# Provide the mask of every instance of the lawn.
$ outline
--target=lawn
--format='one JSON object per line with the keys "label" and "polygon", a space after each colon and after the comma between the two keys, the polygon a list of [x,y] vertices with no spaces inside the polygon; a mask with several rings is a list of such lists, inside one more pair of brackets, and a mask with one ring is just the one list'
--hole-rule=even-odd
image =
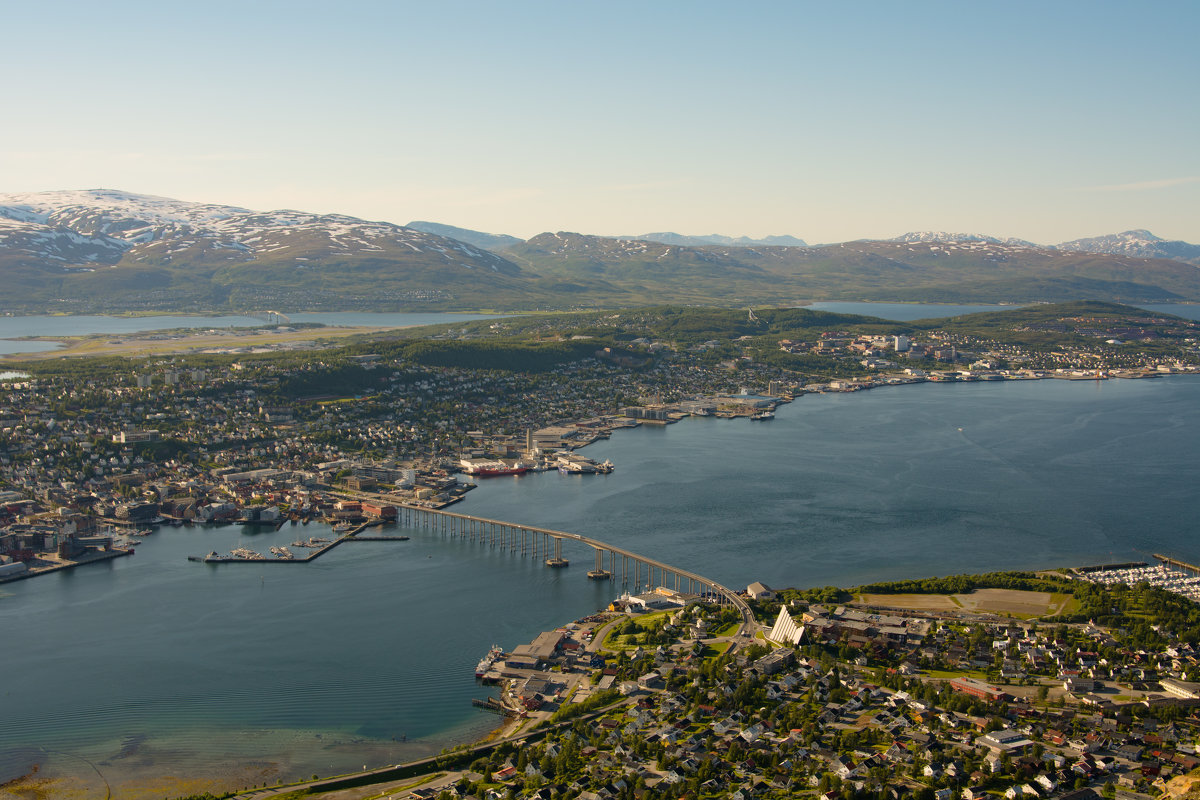
{"label": "lawn", "polygon": [[667,621],[669,612],[663,611],[650,613],[631,618],[625,623],[617,624],[609,631],[602,645],[604,649],[614,651],[635,649],[639,647],[651,647],[650,635],[662,629]]}
{"label": "lawn", "polygon": [[703,659],[707,660],[721,656],[730,648],[731,642],[720,642],[718,643],[705,645],[700,655]]}

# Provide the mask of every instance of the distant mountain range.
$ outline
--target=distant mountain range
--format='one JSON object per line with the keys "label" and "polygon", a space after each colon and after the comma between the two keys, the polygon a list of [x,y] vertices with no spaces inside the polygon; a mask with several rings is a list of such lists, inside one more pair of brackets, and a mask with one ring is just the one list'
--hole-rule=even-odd
{"label": "distant mountain range", "polygon": [[412,221],[405,227],[454,239],[482,248],[490,250],[498,250],[522,242],[522,239],[510,235],[486,233],[438,223],[421,221]]}
{"label": "distant mountain range", "polygon": [[643,234],[638,236],[623,236],[615,238],[649,241],[664,244],[694,247],[713,245],[726,246],[744,246],[748,247],[761,246],[807,246],[804,240],[788,235],[776,235],[757,239],[744,236],[732,237],[716,234],[696,236],[679,234],[671,232],[660,232]]}
{"label": "distant mountain range", "polygon": [[1000,238],[979,234],[969,234],[925,231],[927,232],[911,232],[885,241],[905,243],[936,243],[947,244],[986,243],[1022,247],[1036,248],[1041,246],[1032,242],[1013,238]]}
{"label": "distant mountain range", "polygon": [[1062,250],[1132,256],[1142,258],[1166,258],[1200,266],[1200,245],[1192,244],[1179,240],[1165,240],[1143,229],[1137,229],[1111,235],[1087,238],[1061,243],[1055,247]]}
{"label": "distant mountain range", "polygon": [[913,233],[891,240],[807,246],[793,237],[741,238],[650,233],[635,239],[562,232],[540,234],[527,241],[421,221],[406,226],[290,210],[266,212],[106,190],[0,194],[0,311],[83,311],[261,309],[528,309],[610,307],[672,302],[717,305],[784,304],[817,299],[950,302],[1029,302],[1085,299],[1138,301],[1200,300],[1199,246],[1165,241],[1142,230],[1044,247],[1028,242],[973,234]]}
{"label": "distant mountain range", "polygon": [[[980,242],[1018,247],[1133,256],[1141,258],[1165,258],[1200,266],[1200,246],[1181,241],[1164,240],[1145,230],[1130,230],[1118,234],[1080,239],[1053,245],[1042,245],[1023,239],[972,233],[956,233],[927,231],[911,232],[886,240],[863,240],[908,243],[956,244]],[[722,246],[751,247],[809,247],[805,240],[789,235],[779,235],[760,238],[723,236],[719,234],[701,235],[684,235],[671,232],[657,232],[633,236],[619,236],[610,238],[689,247]],[[498,252],[524,241],[512,236],[493,234],[429,222],[411,222],[408,227],[457,239],[482,248]]]}

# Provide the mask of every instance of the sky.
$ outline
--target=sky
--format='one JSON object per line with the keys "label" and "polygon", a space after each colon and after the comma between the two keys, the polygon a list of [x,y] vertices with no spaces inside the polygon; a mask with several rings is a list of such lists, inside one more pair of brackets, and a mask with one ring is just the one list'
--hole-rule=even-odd
{"label": "sky", "polygon": [[920,229],[980,233],[1051,243],[1143,227],[1165,238],[1200,242],[1200,3],[1189,1],[820,2],[592,1],[375,1],[19,2],[5,2],[0,67],[7,77],[0,121],[0,192],[104,188],[266,210],[288,208],[403,223],[425,220],[525,238],[547,230],[624,236],[659,231],[759,236],[788,233],[814,243],[889,237]]}

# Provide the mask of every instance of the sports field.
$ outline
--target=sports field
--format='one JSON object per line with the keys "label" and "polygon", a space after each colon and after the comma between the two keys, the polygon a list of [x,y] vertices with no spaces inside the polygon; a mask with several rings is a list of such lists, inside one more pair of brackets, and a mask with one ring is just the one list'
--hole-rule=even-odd
{"label": "sports field", "polygon": [[863,594],[855,599],[863,604],[923,611],[961,611],[998,614],[1026,618],[1058,615],[1074,608],[1074,598],[1067,594],[990,588],[977,590],[971,593],[950,595],[930,594]]}

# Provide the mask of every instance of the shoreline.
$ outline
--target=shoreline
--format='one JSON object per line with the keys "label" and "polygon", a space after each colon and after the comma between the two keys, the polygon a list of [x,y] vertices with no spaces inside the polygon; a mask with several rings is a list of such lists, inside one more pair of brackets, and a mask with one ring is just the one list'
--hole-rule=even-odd
{"label": "shoreline", "polygon": [[[433,758],[427,757],[316,780],[284,783],[260,789],[244,788],[232,794],[233,798],[247,798],[303,791],[321,795],[349,787],[380,787],[386,783],[398,781],[418,781],[447,772],[458,773],[463,769],[436,763]],[[915,597],[939,598],[949,596],[940,591],[927,594],[885,594],[856,596],[846,603],[857,608],[921,618],[976,620],[1007,619],[1037,622],[1040,617],[1028,618],[1014,608],[966,608],[954,606],[944,608],[933,605],[889,605],[885,600]],[[462,749],[476,753],[489,747],[540,735],[554,727],[547,717],[537,718],[510,717],[486,735],[466,744]],[[628,612],[616,612],[612,618],[591,619],[583,618],[564,623],[551,631],[538,633],[535,639],[552,632],[587,630],[593,625],[596,637],[586,648],[592,652],[601,652],[609,631]],[[1037,574],[1053,574],[1071,581],[1096,582],[1087,576],[1118,570],[1125,567],[1149,567],[1149,564],[1119,564],[1045,568],[1031,571]],[[1051,618],[1065,612],[1065,601],[1055,603],[1051,597],[1045,610]],[[990,602],[1001,606],[1015,602],[1010,597],[990,598]],[[1009,591],[983,588],[966,591],[967,596],[980,592],[1004,593]],[[759,642],[752,630],[744,644]],[[520,680],[508,678],[503,680],[506,689]],[[528,722],[536,722],[534,729],[521,733]],[[733,636],[731,650],[737,649],[739,636]],[[1173,560],[1156,554],[1155,559],[1167,563]],[[771,626],[756,621],[755,625],[765,630]],[[658,611],[646,610],[636,615],[663,613]],[[1184,563],[1188,567],[1200,574],[1200,567]],[[837,587],[848,592],[859,587]],[[364,782],[362,778],[375,778]]]}
{"label": "shoreline", "polygon": [[[1041,378],[1026,378],[1029,379],[1044,379],[1056,377],[1057,376],[1048,375]],[[1159,375],[1157,374],[1146,376],[1149,377],[1159,377]],[[1092,380],[1095,378],[1080,378],[1086,380]],[[915,383],[920,382],[929,382],[927,381],[911,381]],[[879,386],[888,385],[892,384],[879,384]],[[1175,373],[1178,374],[1192,374],[1190,373]],[[866,388],[879,388],[877,387],[863,387]],[[1171,373],[1163,373],[1164,376]]]}
{"label": "shoreline", "polygon": [[134,548],[118,549],[106,551],[95,551],[80,558],[71,560],[64,560],[58,559],[48,562],[44,559],[36,559],[43,564],[35,567],[30,567],[20,573],[0,576],[0,585],[66,570],[70,570],[89,564],[108,561],[125,556],[130,556],[134,554]]}

